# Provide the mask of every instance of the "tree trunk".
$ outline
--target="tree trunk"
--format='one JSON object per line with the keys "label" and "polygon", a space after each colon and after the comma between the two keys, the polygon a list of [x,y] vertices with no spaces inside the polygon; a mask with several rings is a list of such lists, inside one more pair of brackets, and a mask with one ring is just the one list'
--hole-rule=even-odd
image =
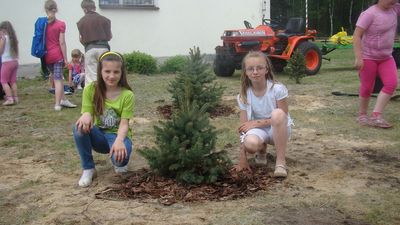
{"label": "tree trunk", "polygon": [[333,23],[334,7],[334,0],[330,0],[329,5],[330,22],[330,36],[334,35],[333,34]]}
{"label": "tree trunk", "polygon": [[350,1],[349,17],[349,32],[353,33],[351,32],[353,32],[352,21],[352,16],[353,4],[353,0]]}

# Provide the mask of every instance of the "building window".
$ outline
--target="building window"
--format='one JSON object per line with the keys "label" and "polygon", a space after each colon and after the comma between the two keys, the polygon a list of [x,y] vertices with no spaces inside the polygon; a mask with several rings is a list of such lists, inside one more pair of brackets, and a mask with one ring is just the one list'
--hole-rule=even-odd
{"label": "building window", "polygon": [[159,9],[157,5],[157,0],[99,0],[99,7],[104,9],[111,8],[109,9],[122,8],[129,8],[148,9]]}

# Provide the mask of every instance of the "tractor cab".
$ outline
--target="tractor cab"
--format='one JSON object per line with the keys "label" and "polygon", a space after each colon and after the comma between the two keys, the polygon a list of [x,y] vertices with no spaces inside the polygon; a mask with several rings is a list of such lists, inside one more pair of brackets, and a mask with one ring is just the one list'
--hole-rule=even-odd
{"label": "tractor cab", "polygon": [[305,33],[305,26],[303,18],[299,17],[294,17],[289,19],[286,25],[285,30],[276,34],[276,37],[279,39],[276,44],[274,54],[282,54],[283,52],[286,48],[287,47],[289,38],[295,36],[303,36]]}

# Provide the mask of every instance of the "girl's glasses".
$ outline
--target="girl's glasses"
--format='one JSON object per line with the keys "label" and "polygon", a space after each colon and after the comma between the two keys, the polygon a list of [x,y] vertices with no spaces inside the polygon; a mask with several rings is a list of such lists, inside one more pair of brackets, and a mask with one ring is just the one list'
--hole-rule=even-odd
{"label": "girl's glasses", "polygon": [[257,72],[265,70],[267,68],[264,66],[258,66],[254,67],[248,67],[245,69],[247,73],[251,73],[255,71]]}

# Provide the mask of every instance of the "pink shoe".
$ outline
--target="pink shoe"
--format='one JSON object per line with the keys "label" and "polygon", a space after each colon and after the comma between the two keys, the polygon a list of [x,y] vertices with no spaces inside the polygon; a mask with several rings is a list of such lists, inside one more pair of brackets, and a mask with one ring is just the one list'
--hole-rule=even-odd
{"label": "pink shoe", "polygon": [[370,117],[368,121],[368,125],[374,127],[380,128],[387,129],[392,127],[392,125],[386,121],[381,117]]}
{"label": "pink shoe", "polygon": [[9,106],[14,105],[14,101],[12,97],[7,97],[7,100],[1,105],[5,106]]}

